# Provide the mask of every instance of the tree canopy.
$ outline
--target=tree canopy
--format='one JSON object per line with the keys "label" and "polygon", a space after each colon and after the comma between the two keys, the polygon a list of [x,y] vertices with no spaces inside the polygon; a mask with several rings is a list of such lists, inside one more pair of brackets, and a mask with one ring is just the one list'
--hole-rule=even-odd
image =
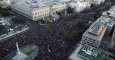
{"label": "tree canopy", "polygon": [[68,7],[67,9],[67,13],[70,14],[74,13],[74,8]]}
{"label": "tree canopy", "polygon": [[16,17],[12,19],[13,22],[17,24],[21,23],[25,23],[26,22],[23,18],[19,17]]}
{"label": "tree canopy", "polygon": [[9,12],[9,10],[5,8],[1,8],[0,6],[0,15],[5,16],[5,17],[11,15]]}

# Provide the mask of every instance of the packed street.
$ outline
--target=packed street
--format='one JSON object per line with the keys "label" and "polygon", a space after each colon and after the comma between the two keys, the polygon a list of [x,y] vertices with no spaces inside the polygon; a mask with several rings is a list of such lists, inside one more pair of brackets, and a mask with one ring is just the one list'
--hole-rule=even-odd
{"label": "packed street", "polygon": [[[28,26],[30,30],[26,32],[19,35],[14,36],[7,41],[1,42],[0,43],[0,58],[3,58],[8,55],[13,51],[17,49],[16,48],[15,43],[17,42],[19,43],[19,47],[22,47],[30,44],[34,44],[38,45],[38,50],[39,48],[38,54],[35,59],[36,60],[68,60],[68,58],[72,52],[73,52],[76,47],[77,43],[81,40],[82,33],[88,28],[87,25],[85,27],[87,28],[81,29],[81,25],[80,27],[79,22],[83,23],[84,20],[89,21],[91,20],[86,20],[91,18],[89,17],[94,17],[97,13],[97,12],[101,13],[109,9],[111,7],[105,3],[103,4],[102,4],[94,8],[90,9],[86,11],[84,11],[78,14],[76,14],[70,18],[69,22],[67,19],[67,21],[62,18],[63,19],[57,20],[56,21],[51,23],[52,24],[44,25],[39,25],[35,22],[33,21],[29,21],[27,18],[27,22],[24,24]],[[71,32],[80,32],[77,37],[76,35],[74,39],[70,39],[68,36],[68,34]],[[95,21],[94,19],[93,21]]]}

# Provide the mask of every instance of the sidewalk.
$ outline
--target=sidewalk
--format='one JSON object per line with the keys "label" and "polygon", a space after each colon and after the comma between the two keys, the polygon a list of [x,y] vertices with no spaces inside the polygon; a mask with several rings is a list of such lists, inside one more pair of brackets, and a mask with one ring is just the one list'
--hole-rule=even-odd
{"label": "sidewalk", "polygon": [[82,46],[83,45],[79,44],[78,45],[76,49],[69,58],[69,60],[85,60],[81,58],[77,55]]}
{"label": "sidewalk", "polygon": [[15,35],[23,32],[28,30],[30,28],[27,27],[23,27],[25,28],[20,29],[22,30],[12,31],[6,34],[1,35],[0,38],[0,42],[4,41],[4,39],[6,39]]}

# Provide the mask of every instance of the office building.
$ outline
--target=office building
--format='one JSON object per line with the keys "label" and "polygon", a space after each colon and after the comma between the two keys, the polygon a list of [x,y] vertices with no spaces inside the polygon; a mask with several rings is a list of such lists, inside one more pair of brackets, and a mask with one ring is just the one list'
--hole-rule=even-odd
{"label": "office building", "polygon": [[105,32],[110,31],[110,29],[114,26],[114,22],[111,18],[105,17],[101,16],[103,17],[98,18],[88,29],[87,31],[86,29],[86,31],[83,35],[82,37],[81,44],[85,45],[89,45],[96,48],[99,46],[104,36]]}

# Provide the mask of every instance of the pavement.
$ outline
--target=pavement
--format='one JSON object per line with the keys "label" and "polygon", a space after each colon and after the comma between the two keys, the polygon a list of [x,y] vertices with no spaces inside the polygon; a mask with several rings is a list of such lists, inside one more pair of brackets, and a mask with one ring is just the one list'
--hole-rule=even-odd
{"label": "pavement", "polygon": [[57,14],[52,14],[53,19],[54,21],[59,19],[61,17]]}
{"label": "pavement", "polygon": [[76,49],[69,58],[71,60],[85,60],[81,58],[77,55],[80,50],[82,46],[83,45],[79,44]]}
{"label": "pavement", "polygon": [[18,31],[12,31],[6,34],[1,35],[0,38],[0,42],[4,41],[4,39],[6,39],[15,35],[25,31],[28,30],[28,26],[27,28],[22,28],[22,30]]}

